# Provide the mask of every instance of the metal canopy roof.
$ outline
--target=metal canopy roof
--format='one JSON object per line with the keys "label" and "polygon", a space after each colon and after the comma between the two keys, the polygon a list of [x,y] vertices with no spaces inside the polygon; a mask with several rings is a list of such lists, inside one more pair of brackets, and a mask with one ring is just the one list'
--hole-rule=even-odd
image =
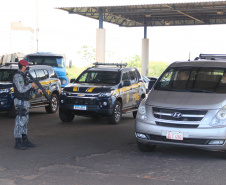
{"label": "metal canopy roof", "polygon": [[206,2],[184,3],[158,4],[131,5],[115,6],[102,6],[80,7],[63,7],[57,8],[66,11],[71,14],[76,14],[92,18],[99,20],[99,14],[102,13],[103,15],[103,21],[111,23],[116,24],[123,27],[129,27],[152,26],[159,26],[192,25],[198,25],[221,24],[226,24],[226,1],[217,1],[213,2]]}

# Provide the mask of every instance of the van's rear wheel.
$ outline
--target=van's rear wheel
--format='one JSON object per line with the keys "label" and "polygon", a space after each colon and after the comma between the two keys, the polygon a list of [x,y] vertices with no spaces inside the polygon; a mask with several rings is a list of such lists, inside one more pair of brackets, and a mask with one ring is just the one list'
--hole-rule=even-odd
{"label": "van's rear wheel", "polygon": [[144,144],[140,142],[137,141],[137,145],[140,151],[143,152],[154,152],[156,147],[156,145],[150,145]]}

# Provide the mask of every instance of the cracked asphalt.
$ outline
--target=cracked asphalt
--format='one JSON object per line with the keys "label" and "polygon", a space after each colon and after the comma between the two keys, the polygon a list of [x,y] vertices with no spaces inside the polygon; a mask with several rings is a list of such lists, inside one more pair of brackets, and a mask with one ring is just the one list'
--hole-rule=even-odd
{"label": "cracked asphalt", "polygon": [[29,148],[23,151],[14,149],[14,140],[13,135],[14,119],[8,118],[6,113],[0,113],[0,185],[105,185],[139,185],[143,184],[160,185],[174,185],[178,184],[189,185],[226,185],[226,177],[225,173],[226,159],[223,158],[221,153],[187,148],[174,148],[163,146],[157,147],[155,152],[151,153],[142,153],[137,149],[134,133],[134,125],[135,121],[130,114],[123,115],[121,123],[117,125],[109,125],[106,118],[96,118],[76,117],[72,123],[62,123],[57,114],[46,114],[43,108],[31,109],[30,114],[30,120],[28,128],[28,138],[38,146],[34,148]]}

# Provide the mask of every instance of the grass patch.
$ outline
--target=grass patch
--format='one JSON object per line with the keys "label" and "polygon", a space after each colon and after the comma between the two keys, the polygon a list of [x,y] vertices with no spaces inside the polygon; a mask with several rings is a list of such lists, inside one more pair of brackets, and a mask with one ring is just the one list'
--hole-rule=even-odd
{"label": "grass patch", "polygon": [[[149,62],[149,65],[148,76],[159,77],[162,73],[169,65],[169,63],[165,62]],[[66,70],[67,74],[68,72],[68,76],[70,79],[75,78],[75,79],[86,69],[87,69],[88,66],[84,67],[80,67],[72,66],[70,69],[67,65]],[[140,61],[138,62],[137,63],[132,65],[127,65],[133,67],[137,67],[137,68],[141,73],[141,63]]]}
{"label": "grass patch", "polygon": [[148,76],[159,77],[162,73],[170,64],[166,62],[149,62],[149,65]]}
{"label": "grass patch", "polygon": [[68,72],[68,76],[70,79],[75,78],[75,79],[86,69],[88,68],[86,67],[80,67],[72,66],[70,69],[67,65],[66,70],[67,74]]}

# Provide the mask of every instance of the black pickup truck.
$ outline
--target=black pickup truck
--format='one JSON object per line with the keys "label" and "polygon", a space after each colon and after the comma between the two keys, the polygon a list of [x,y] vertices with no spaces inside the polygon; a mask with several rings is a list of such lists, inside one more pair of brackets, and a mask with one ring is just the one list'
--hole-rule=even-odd
{"label": "black pickup truck", "polygon": [[119,123],[121,119],[122,113],[132,112],[135,119],[137,110],[141,100],[145,98],[146,92],[145,85],[139,72],[136,68],[132,67],[126,67],[126,64],[114,63],[94,63],[93,67],[90,67],[81,73],[77,79],[72,79],[70,84],[66,86],[60,96],[59,109],[59,115],[60,119],[64,122],[69,122],[73,120],[75,115],[82,116],[84,115],[95,116],[99,115],[108,117],[110,123],[115,124]]}

